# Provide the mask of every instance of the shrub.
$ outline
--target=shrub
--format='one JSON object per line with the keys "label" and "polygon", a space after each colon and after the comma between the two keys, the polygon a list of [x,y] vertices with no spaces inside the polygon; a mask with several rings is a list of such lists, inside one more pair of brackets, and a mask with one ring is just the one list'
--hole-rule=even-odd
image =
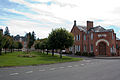
{"label": "shrub", "polygon": [[89,55],[89,57],[94,57],[95,56],[94,52],[90,52]]}
{"label": "shrub", "polygon": [[117,54],[114,52],[112,52],[111,55],[114,56]]}
{"label": "shrub", "polygon": [[75,55],[81,56],[82,55],[81,52],[76,52]]}
{"label": "shrub", "polygon": [[62,52],[62,54],[72,54],[72,51],[68,51],[70,52]]}
{"label": "shrub", "polygon": [[82,56],[88,56],[88,52],[84,52],[83,51]]}

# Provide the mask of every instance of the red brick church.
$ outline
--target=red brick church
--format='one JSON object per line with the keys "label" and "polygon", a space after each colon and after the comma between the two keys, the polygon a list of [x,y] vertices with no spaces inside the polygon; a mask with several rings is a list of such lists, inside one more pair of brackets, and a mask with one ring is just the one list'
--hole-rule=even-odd
{"label": "red brick church", "polygon": [[83,52],[92,53],[90,52],[94,53],[95,56],[112,56],[114,54],[115,56],[119,56],[120,54],[120,39],[116,37],[116,32],[115,34],[113,29],[106,29],[100,26],[93,27],[93,21],[87,21],[87,25],[85,26],[80,26],[76,24],[76,21],[74,21],[74,24],[72,29],[71,32],[74,36],[74,44],[73,46],[69,48],[69,52],[70,50],[73,54],[74,53],[78,52],[83,53]]}

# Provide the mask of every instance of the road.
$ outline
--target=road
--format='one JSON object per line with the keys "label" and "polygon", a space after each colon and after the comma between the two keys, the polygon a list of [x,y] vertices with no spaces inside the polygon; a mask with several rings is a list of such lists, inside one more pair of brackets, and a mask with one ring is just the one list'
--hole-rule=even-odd
{"label": "road", "polygon": [[17,67],[4,68],[0,68],[0,80],[120,80],[120,59],[89,59],[85,60],[76,62],[71,62],[55,64],[45,65],[33,66]]}

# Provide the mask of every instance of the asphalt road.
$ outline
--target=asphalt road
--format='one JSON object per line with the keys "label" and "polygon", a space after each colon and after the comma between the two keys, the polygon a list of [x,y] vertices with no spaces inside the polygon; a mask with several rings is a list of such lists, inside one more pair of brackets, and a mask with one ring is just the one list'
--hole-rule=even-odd
{"label": "asphalt road", "polygon": [[2,68],[0,68],[0,80],[120,80],[120,59],[89,59],[85,60],[76,62],[71,62],[55,64],[45,65],[34,66],[18,67]]}

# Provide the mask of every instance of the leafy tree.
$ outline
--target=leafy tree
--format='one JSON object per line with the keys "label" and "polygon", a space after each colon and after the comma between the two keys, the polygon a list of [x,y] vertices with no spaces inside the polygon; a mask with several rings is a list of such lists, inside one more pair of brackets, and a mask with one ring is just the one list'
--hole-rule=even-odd
{"label": "leafy tree", "polygon": [[37,49],[41,49],[40,48],[39,44],[40,46],[40,41],[36,41],[34,46],[36,50]]}
{"label": "leafy tree", "polygon": [[10,44],[9,48],[11,49],[11,54],[13,52],[14,44],[13,36],[11,37],[10,38],[10,42],[9,46]]}
{"label": "leafy tree", "polygon": [[21,50],[23,47],[22,43],[21,42],[17,42],[18,47],[17,45],[18,52],[20,48]]}
{"label": "leafy tree", "polygon": [[73,35],[67,31],[68,30],[61,28],[57,28],[59,29],[52,30],[52,31],[49,35],[48,40],[49,46],[53,48],[51,49],[60,49],[60,58],[62,58],[62,49],[68,48],[73,45],[74,40],[73,39]]}
{"label": "leafy tree", "polygon": [[6,35],[6,36],[3,37],[3,47],[5,51],[5,55],[6,54],[6,50],[10,47],[11,43],[11,37]]}
{"label": "leafy tree", "polygon": [[3,37],[1,33],[0,34],[0,55],[2,55],[2,51],[3,43],[2,45],[3,39]]}
{"label": "leafy tree", "polygon": [[[32,48],[30,47],[33,46],[35,39],[35,35],[34,30],[31,35],[31,32],[30,32],[26,34],[27,42],[27,49],[28,49]],[[28,50],[27,51],[28,53]]]}
{"label": "leafy tree", "polygon": [[10,36],[9,30],[7,26],[6,26],[5,30],[4,35],[6,35]]}
{"label": "leafy tree", "polygon": [[34,45],[35,49],[41,49],[43,52],[44,54],[44,50],[47,49],[47,55],[48,53],[48,49],[47,38],[42,39],[38,40],[35,42],[35,47]]}

